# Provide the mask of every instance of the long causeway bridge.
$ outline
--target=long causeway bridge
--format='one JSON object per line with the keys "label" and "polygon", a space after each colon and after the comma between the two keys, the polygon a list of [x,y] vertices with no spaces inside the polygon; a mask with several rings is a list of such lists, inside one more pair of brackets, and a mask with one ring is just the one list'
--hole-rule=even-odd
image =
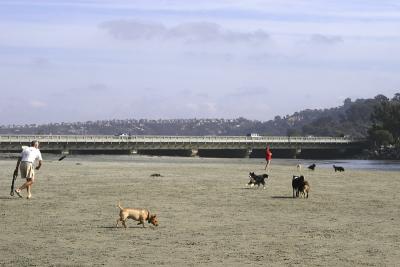
{"label": "long causeway bridge", "polygon": [[287,156],[294,157],[307,151],[313,153],[318,152],[331,154],[338,152],[343,153],[350,151],[358,151],[362,149],[364,145],[364,140],[355,139],[343,137],[301,137],[279,136],[258,136],[254,137],[248,136],[149,136],[145,135],[127,136],[95,135],[0,135],[0,152],[16,152],[21,151],[21,147],[29,145],[30,141],[35,140],[39,140],[41,151],[53,153],[71,154],[94,153],[120,153],[124,154],[129,153],[169,155],[208,156],[252,156],[262,156],[267,145],[269,145],[275,156],[281,154],[288,154]]}

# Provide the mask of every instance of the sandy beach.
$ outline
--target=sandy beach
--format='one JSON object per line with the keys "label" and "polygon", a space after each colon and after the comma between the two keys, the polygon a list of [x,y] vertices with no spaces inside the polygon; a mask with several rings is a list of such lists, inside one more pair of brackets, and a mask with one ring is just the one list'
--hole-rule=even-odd
{"label": "sandy beach", "polygon": [[[78,156],[59,161],[55,158],[45,159],[43,167],[38,173],[32,192],[34,197],[30,200],[9,196],[10,180],[16,161],[9,159],[0,159],[0,241],[0,266],[144,266],[150,264],[157,266],[279,266],[397,266],[400,261],[400,172],[347,170],[343,173],[336,173],[331,169],[316,168],[314,172],[303,169],[303,173],[312,186],[309,199],[292,199],[291,176],[298,173],[296,166],[273,160],[266,189],[250,189],[245,187],[249,171],[263,173],[264,161],[260,159],[214,159],[128,156],[124,157],[111,157]],[[119,200],[123,207],[143,207],[158,215],[160,226],[156,228],[147,224],[144,229],[131,220],[127,221],[128,229],[114,227],[120,210],[116,207]],[[154,173],[159,173],[163,177],[149,177]],[[23,180],[18,178],[18,186]]]}

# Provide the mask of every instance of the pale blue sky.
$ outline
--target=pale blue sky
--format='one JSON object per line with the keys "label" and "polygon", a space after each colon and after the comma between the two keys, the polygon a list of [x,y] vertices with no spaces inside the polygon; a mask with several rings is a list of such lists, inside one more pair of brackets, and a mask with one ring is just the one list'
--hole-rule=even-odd
{"label": "pale blue sky", "polygon": [[340,105],[345,98],[369,98],[381,93],[391,98],[400,89],[400,2],[396,0],[371,1],[367,0],[222,0],[218,1],[158,0],[0,0],[0,124],[16,124],[134,118],[231,118],[242,117],[264,121],[308,108],[326,108]]}

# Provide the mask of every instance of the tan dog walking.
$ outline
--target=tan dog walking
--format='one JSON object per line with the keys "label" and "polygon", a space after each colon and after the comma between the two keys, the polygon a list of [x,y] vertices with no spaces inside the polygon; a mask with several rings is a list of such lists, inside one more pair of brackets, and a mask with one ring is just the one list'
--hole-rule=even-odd
{"label": "tan dog walking", "polygon": [[156,213],[151,215],[150,213],[147,209],[131,208],[122,208],[119,201],[118,205],[119,210],[120,209],[119,219],[117,219],[116,226],[117,228],[120,221],[123,225],[126,229],[127,228],[126,224],[126,220],[128,219],[132,219],[138,221],[139,221],[138,225],[142,224],[143,228],[145,228],[145,226],[144,222],[146,221],[149,223],[153,224],[154,226],[158,226],[158,222]]}

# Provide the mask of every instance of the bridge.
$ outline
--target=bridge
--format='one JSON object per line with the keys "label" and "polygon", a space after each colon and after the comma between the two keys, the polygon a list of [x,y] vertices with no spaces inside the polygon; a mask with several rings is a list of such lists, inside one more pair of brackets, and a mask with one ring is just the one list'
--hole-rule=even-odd
{"label": "bridge", "polygon": [[311,151],[315,152],[320,151],[341,152],[359,150],[364,146],[364,140],[341,137],[301,137],[279,136],[258,136],[254,137],[248,136],[148,136],[144,135],[128,136],[94,135],[0,135],[0,152],[20,152],[22,146],[27,146],[33,140],[38,140],[40,143],[40,148],[43,152],[68,154],[97,153],[131,153],[168,155],[205,156],[220,155],[231,155],[240,157],[259,154],[263,158],[265,147],[269,145],[275,156],[281,153],[294,157],[306,151]]}

